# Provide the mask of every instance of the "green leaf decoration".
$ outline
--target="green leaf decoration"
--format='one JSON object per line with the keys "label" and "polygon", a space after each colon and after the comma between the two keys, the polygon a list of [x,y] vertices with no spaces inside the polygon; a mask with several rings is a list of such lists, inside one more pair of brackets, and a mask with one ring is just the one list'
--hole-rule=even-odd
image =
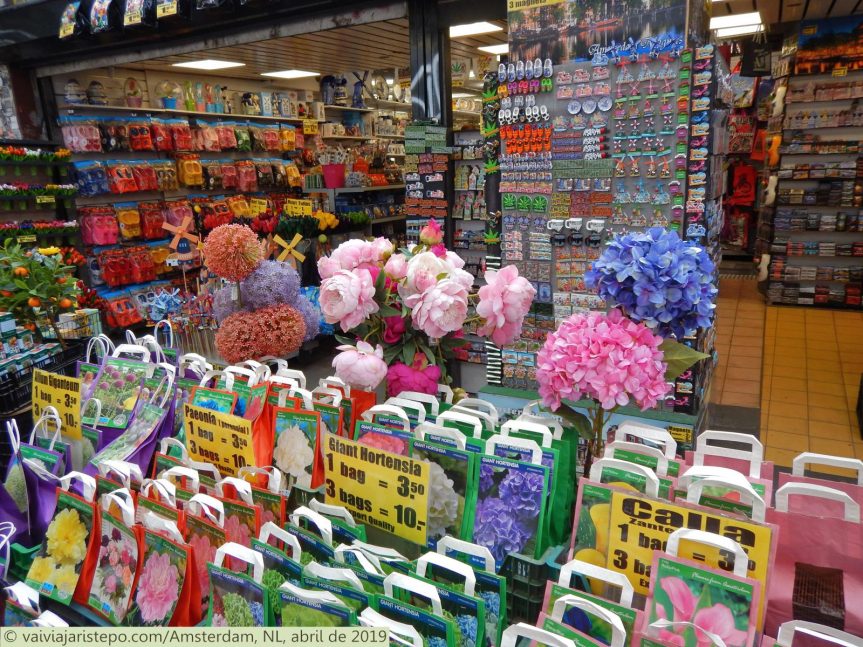
{"label": "green leaf decoration", "polygon": [[660,346],[660,350],[662,350],[664,355],[663,361],[667,364],[665,379],[669,381],[673,380],[696,363],[702,360],[710,357],[710,355],[697,351],[685,345],[670,339],[666,339]]}
{"label": "green leaf decoration", "polygon": [[402,316],[402,311],[391,306],[387,305],[381,305],[378,314],[382,317],[398,316]]}
{"label": "green leaf decoration", "polygon": [[588,440],[592,439],[593,435],[593,431],[591,422],[587,416],[577,411],[565,404],[561,404],[560,408],[555,413],[559,415],[576,430],[579,435]]}

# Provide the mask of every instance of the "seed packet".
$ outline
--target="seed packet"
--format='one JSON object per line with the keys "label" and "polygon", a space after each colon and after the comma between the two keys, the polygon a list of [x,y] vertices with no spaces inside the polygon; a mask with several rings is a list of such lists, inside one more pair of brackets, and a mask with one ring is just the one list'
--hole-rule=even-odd
{"label": "seed packet", "polygon": [[[270,522],[263,524],[258,539],[252,539],[251,548],[262,556],[264,568],[262,578],[262,583],[267,590],[271,606],[275,604],[274,609],[279,608],[279,588],[286,581],[299,586],[302,580],[303,567],[301,562],[302,550],[297,538],[274,523]],[[275,617],[276,623],[280,623],[281,617],[279,613]]]}
{"label": "seed packet", "polygon": [[[456,630],[455,623],[452,619],[445,617],[440,599],[435,588],[431,584],[419,581],[401,574],[391,574],[385,582],[386,594],[375,596],[375,610],[390,619],[413,626],[419,633],[423,640],[423,644],[433,645],[437,647],[456,647]],[[431,603],[431,609],[418,607],[393,597],[393,582],[400,588],[419,589]]]}
{"label": "seed packet", "polygon": [[337,568],[323,565],[312,561],[305,567],[302,580],[302,586],[308,589],[329,591],[345,605],[358,614],[373,603],[373,594],[366,592],[363,583],[352,569],[346,568]]}
{"label": "seed packet", "polygon": [[312,626],[321,627],[344,627],[356,625],[356,613],[330,592],[301,588],[286,581],[279,589],[281,626],[290,627],[308,627]]}
{"label": "seed packet", "polygon": [[101,403],[101,414],[98,421],[92,418],[82,418],[82,424],[90,426],[97,425],[104,428],[123,429],[128,425],[139,396],[143,393],[143,380],[152,376],[155,366],[141,362],[108,356],[104,361],[98,376],[86,398],[97,397]]}
{"label": "seed packet", "polygon": [[[260,554],[248,548],[229,542],[216,551],[213,562],[207,565],[210,587],[210,597],[207,618],[207,624],[212,627],[255,627],[272,626],[273,618],[269,596],[262,582],[263,570],[263,561]],[[245,565],[245,572],[238,573],[223,567],[224,560],[229,555],[234,563],[240,562]]]}
{"label": "seed packet", "polygon": [[273,464],[283,472],[293,478],[296,485],[304,487],[311,487],[315,485],[313,477],[317,463],[322,473],[323,464],[319,459],[321,453],[320,438],[321,414],[317,412],[277,408],[274,412],[274,434],[275,442],[273,456]]}
{"label": "seed packet", "polygon": [[192,390],[190,404],[211,410],[229,414],[233,413],[238,397],[236,393],[222,390],[199,386],[195,386]]}

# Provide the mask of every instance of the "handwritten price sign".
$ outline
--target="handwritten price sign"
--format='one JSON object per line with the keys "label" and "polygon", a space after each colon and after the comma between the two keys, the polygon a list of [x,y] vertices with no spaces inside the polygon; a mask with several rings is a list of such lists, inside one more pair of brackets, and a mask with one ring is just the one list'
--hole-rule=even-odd
{"label": "handwritten price sign", "polygon": [[61,433],[67,439],[78,440],[82,439],[81,420],[81,379],[55,374],[39,369],[34,369],[32,392],[32,410],[34,421],[38,419],[46,407],[51,406],[58,411],[61,421]]}
{"label": "handwritten price sign", "polygon": [[242,467],[255,465],[252,443],[251,421],[243,418],[191,405],[185,403],[184,412],[186,431],[186,446],[191,457],[196,460],[209,462],[217,466],[222,474],[235,476]]}

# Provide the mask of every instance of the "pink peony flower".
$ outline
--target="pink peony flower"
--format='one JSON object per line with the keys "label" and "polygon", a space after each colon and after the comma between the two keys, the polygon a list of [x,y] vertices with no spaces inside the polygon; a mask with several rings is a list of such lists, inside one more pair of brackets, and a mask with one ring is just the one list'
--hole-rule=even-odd
{"label": "pink peony flower", "polygon": [[343,331],[347,331],[359,325],[371,314],[379,311],[379,306],[374,300],[375,290],[372,278],[368,271],[357,269],[353,271],[340,270],[321,283],[319,300],[322,312],[327,323],[338,323]]}
{"label": "pink peony flower", "polygon": [[661,587],[668,596],[673,606],[674,618],[674,622],[686,622],[691,619],[698,601],[685,581],[678,577],[666,577],[661,582]]}
{"label": "pink peony flower", "polygon": [[442,229],[436,220],[433,217],[420,231],[419,236],[420,242],[426,245],[431,246],[441,243],[443,236]]}
{"label": "pink peony flower", "polygon": [[358,341],[356,347],[345,345],[337,347],[342,352],[333,359],[332,365],[335,369],[336,375],[348,384],[353,387],[370,391],[375,389],[387,375],[387,366],[383,358],[383,349],[379,344],[376,348],[364,341]]}
{"label": "pink peony flower", "polygon": [[387,261],[394,252],[394,248],[393,244],[389,239],[382,237],[378,237],[373,241],[371,243],[374,254],[374,263],[382,263]]}
{"label": "pink peony flower", "polygon": [[503,346],[510,344],[520,336],[524,319],[531,306],[536,290],[526,278],[519,276],[517,267],[510,265],[498,271],[488,270],[485,275],[487,284],[478,289],[479,301],[476,310],[478,315],[486,320],[478,329],[478,334],[482,336],[490,336],[496,345]]}
{"label": "pink peony flower", "polygon": [[387,276],[397,281],[398,281],[406,277],[407,273],[407,267],[408,263],[404,254],[399,253],[391,255],[385,265],[384,270]]}
{"label": "pink peony flower", "polygon": [[106,593],[110,595],[114,594],[116,590],[118,582],[116,576],[112,574],[107,577],[104,582],[103,587]]}
{"label": "pink peony flower", "polygon": [[248,526],[240,520],[239,515],[226,515],[224,528],[225,530],[227,541],[237,543],[250,548],[251,532]]}
{"label": "pink peony flower", "polygon": [[420,360],[415,360],[412,366],[399,362],[392,364],[389,368],[387,375],[387,393],[390,397],[398,395],[404,391],[413,391],[435,395],[437,391],[437,386],[441,376],[441,368],[434,365],[427,365],[424,354]]}
{"label": "pink peony flower", "polygon": [[448,277],[455,268],[444,259],[437,257],[433,252],[421,252],[410,259],[407,264],[407,269],[404,282],[399,285],[398,292],[402,299],[406,300],[412,296],[420,294],[437,283],[439,276]]}
{"label": "pink peony flower", "polygon": [[609,313],[575,314],[561,324],[557,331],[549,334],[543,347],[537,355],[537,380],[543,403],[554,411],[560,407],[561,399],[577,400],[585,396],[597,400],[603,408],[608,410],[628,404],[632,400],[644,410],[654,407],[658,401],[666,396],[670,388],[664,377],[666,366],[663,362],[663,354],[659,347],[663,339],[656,336],[644,325],[634,323],[616,310]]}
{"label": "pink peony flower", "polygon": [[383,342],[390,344],[395,344],[400,341],[406,329],[406,324],[405,319],[400,316],[384,317],[385,328],[383,336]]}
{"label": "pink peony flower", "polygon": [[463,258],[456,253],[452,251],[446,251],[446,259],[449,264],[453,267],[457,269],[463,269],[465,262]]}
{"label": "pink peony flower", "polygon": [[741,647],[746,644],[749,634],[736,628],[733,614],[729,608],[722,604],[718,603],[710,607],[701,609],[695,613],[692,621],[696,628],[698,647],[707,647],[713,644],[711,640],[704,632],[708,632],[717,636],[729,647]]}
{"label": "pink peony flower", "polygon": [[402,455],[406,455],[406,451],[407,447],[405,442],[400,438],[379,433],[372,432],[364,435],[358,440],[359,444],[374,448],[383,450],[392,453]]}
{"label": "pink peony flower", "polygon": [[322,280],[328,279],[339,270],[342,269],[338,261],[333,259],[331,256],[323,256],[318,259],[317,265],[319,274]]}
{"label": "pink peony flower", "polygon": [[135,600],[140,609],[142,621],[147,622],[165,621],[179,598],[179,585],[180,577],[176,565],[172,564],[168,554],[152,553],[145,562],[138,584]]}
{"label": "pink peony flower", "polygon": [[331,278],[338,270],[353,270],[358,268],[369,269],[373,267],[379,267],[384,261],[390,257],[394,250],[392,242],[387,239],[380,237],[371,242],[360,239],[353,239],[347,241],[334,250],[329,257],[321,257],[318,262],[318,270],[322,279]]}
{"label": "pink peony flower", "polygon": [[446,334],[460,330],[467,316],[467,305],[468,293],[466,287],[452,279],[445,279],[426,290],[420,295],[416,295],[406,300],[405,304],[412,309],[412,319],[413,325],[421,330],[431,338],[443,338]]}

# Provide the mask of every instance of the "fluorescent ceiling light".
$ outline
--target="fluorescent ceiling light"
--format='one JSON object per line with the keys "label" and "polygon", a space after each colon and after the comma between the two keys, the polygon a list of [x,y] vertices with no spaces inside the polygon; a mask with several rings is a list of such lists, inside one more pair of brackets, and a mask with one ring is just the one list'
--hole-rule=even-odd
{"label": "fluorescent ceiling light", "polygon": [[509,49],[508,44],[502,44],[496,45],[477,47],[481,51],[486,52],[491,54],[500,55],[508,53]]}
{"label": "fluorescent ceiling light", "polygon": [[292,69],[291,70],[287,70],[263,73],[260,75],[264,76],[286,79],[293,79],[317,76],[320,74],[315,72]]}
{"label": "fluorescent ceiling light", "polygon": [[713,30],[753,25],[760,25],[762,22],[760,14],[758,11],[749,13],[712,17],[710,20],[710,29]]}
{"label": "fluorescent ceiling light", "polygon": [[451,95],[453,99],[464,98],[474,98],[477,96],[474,94],[463,92],[456,92]]}
{"label": "fluorescent ceiling light", "polygon": [[470,69],[468,77],[472,79],[472,78],[476,78],[476,74],[475,74],[474,70]]}
{"label": "fluorescent ceiling light", "polygon": [[449,34],[451,38],[456,38],[495,32],[502,31],[502,27],[493,24],[485,21],[473,23],[453,26],[449,28]]}
{"label": "fluorescent ceiling light", "polygon": [[747,26],[727,28],[714,30],[717,38],[725,38],[756,33],[763,31],[763,25],[749,25]]}
{"label": "fluorescent ceiling light", "polygon": [[227,61],[212,59],[205,59],[203,60],[171,64],[175,67],[198,69],[203,70],[217,70],[244,66],[244,63]]}

